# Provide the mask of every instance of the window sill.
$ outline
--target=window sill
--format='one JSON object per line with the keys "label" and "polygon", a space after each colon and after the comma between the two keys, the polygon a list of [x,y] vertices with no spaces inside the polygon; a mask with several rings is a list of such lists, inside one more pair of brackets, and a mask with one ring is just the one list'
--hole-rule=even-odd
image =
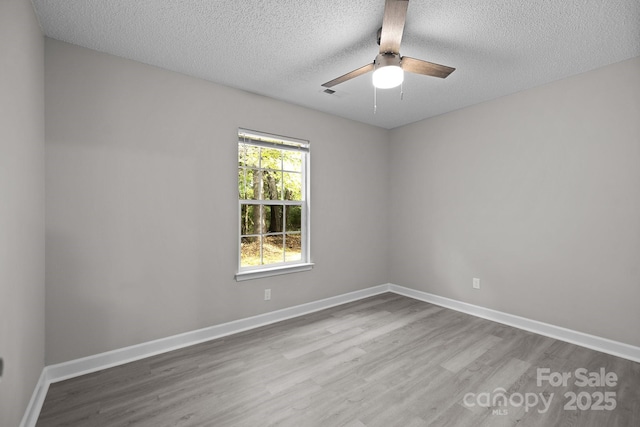
{"label": "window sill", "polygon": [[263,269],[238,272],[235,276],[235,280],[239,282],[249,280],[269,277],[273,276],[306,271],[311,270],[315,264],[312,263],[289,265]]}

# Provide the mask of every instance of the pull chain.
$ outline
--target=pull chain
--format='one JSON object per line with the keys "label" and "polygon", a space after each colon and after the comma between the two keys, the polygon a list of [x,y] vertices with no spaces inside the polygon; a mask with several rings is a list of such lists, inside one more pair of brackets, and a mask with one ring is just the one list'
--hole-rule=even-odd
{"label": "pull chain", "polygon": [[[376,114],[377,110],[377,89],[374,85],[374,114]],[[400,86],[400,98],[402,102],[404,95],[403,87],[403,83],[401,83]]]}
{"label": "pull chain", "polygon": [[377,89],[374,85],[374,114],[376,114],[377,110]]}

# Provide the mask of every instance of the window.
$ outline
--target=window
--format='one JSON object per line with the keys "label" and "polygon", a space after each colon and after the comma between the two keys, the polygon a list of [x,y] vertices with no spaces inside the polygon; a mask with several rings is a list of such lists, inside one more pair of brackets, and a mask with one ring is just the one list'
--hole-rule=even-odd
{"label": "window", "polygon": [[238,150],[239,236],[238,269],[235,280],[243,280],[310,269],[309,242],[309,194],[308,190],[309,152],[309,141],[295,139],[243,129],[238,130]]}

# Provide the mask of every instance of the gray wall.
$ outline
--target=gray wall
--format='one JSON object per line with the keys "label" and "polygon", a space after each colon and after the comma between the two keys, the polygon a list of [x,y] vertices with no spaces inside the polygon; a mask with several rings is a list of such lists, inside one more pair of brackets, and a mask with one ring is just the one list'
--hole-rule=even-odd
{"label": "gray wall", "polygon": [[[640,346],[640,168],[640,58],[634,59],[397,129],[391,132],[391,282],[420,290]],[[481,278],[481,290],[472,290],[472,277]]]}
{"label": "gray wall", "polygon": [[43,95],[44,42],[30,2],[26,0],[2,0],[0,4],[0,355],[4,360],[4,375],[0,382],[0,425],[9,427],[18,425],[41,373],[44,361],[44,103]]}
{"label": "gray wall", "polygon": [[[388,282],[388,132],[372,127],[53,40],[45,40],[47,249],[46,353],[48,364],[64,361],[315,300]],[[237,255],[237,154],[236,135],[238,126],[311,140],[312,260],[317,264],[312,271],[238,283],[234,281]],[[272,301],[263,301],[264,288],[272,288]]]}

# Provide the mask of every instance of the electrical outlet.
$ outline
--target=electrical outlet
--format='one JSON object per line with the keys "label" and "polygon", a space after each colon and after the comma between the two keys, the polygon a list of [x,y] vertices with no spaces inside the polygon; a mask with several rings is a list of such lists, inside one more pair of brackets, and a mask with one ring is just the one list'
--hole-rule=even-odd
{"label": "electrical outlet", "polygon": [[271,289],[265,289],[264,294],[264,300],[267,301],[271,299]]}
{"label": "electrical outlet", "polygon": [[473,278],[473,288],[476,289],[480,289],[480,279],[478,278]]}

